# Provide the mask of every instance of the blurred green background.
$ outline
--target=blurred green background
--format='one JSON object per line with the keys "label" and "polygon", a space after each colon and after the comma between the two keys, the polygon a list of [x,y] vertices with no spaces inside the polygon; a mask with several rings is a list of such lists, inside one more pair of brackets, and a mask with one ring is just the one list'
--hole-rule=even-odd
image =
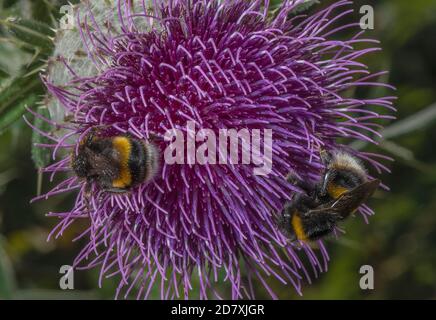
{"label": "blurred green background", "polygon": [[[346,222],[346,234],[338,240],[328,240],[327,244],[331,258],[329,271],[304,288],[304,297],[298,297],[292,288],[281,285],[273,281],[271,285],[282,299],[436,299],[436,159],[436,51],[436,0],[357,0],[354,5],[357,20],[360,6],[370,4],[375,8],[375,30],[368,31],[368,35],[382,41],[383,52],[367,56],[365,60],[372,70],[391,70],[385,79],[397,87],[397,121],[387,125],[384,141],[377,148],[355,143],[358,148],[383,153],[394,158],[395,162],[387,164],[393,172],[380,177],[391,188],[391,192],[377,192],[370,204],[377,213],[367,226],[360,217]],[[50,42],[40,37],[41,33],[50,33],[46,26],[55,26],[60,17],[59,8],[67,1],[43,0],[0,0],[0,263],[0,299],[18,298],[31,299],[112,299],[117,282],[111,279],[105,281],[102,289],[97,288],[98,270],[75,272],[75,290],[63,291],[59,289],[60,266],[71,262],[82,246],[81,242],[70,242],[85,226],[77,224],[59,240],[46,242],[47,235],[57,221],[44,215],[49,211],[61,211],[72,206],[73,194],[59,196],[30,205],[29,200],[37,194],[38,173],[32,160],[31,145],[41,137],[34,136],[21,117],[25,105],[34,106],[43,98],[44,90],[37,76],[52,51]],[[364,291],[359,288],[359,268],[363,265],[372,265],[375,272],[375,289]],[[354,94],[364,96],[392,94],[383,90],[358,92]],[[45,162],[44,156],[35,150],[33,156],[39,164]],[[218,290],[227,298],[229,289],[224,283]],[[268,298],[267,293],[259,288],[258,298]],[[42,189],[47,189],[48,183],[45,176]],[[25,20],[10,20],[9,17],[20,17]],[[322,1],[322,6],[334,1]]]}

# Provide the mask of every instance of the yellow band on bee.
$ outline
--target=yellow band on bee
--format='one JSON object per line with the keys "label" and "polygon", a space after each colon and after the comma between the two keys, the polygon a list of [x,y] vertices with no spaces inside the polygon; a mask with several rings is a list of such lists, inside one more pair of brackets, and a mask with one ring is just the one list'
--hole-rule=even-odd
{"label": "yellow band on bee", "polygon": [[131,150],[131,143],[128,137],[115,137],[112,141],[113,146],[115,150],[119,153],[120,159],[120,172],[118,177],[112,181],[112,186],[115,188],[125,188],[130,186],[132,182],[132,178],[129,166],[129,161]]}
{"label": "yellow band on bee", "polygon": [[334,199],[338,199],[341,195],[348,191],[348,189],[337,185],[334,185],[333,183],[329,183],[331,184],[328,184],[327,191],[330,197]]}
{"label": "yellow band on bee", "polygon": [[307,240],[307,236],[303,228],[302,222],[300,216],[298,216],[297,212],[294,212],[291,222],[292,227],[298,240],[302,240],[303,241]]}

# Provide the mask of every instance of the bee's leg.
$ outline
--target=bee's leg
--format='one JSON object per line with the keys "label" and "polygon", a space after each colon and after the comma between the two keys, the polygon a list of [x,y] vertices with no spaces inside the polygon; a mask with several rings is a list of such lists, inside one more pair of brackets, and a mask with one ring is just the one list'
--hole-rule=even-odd
{"label": "bee's leg", "polygon": [[103,129],[107,127],[107,125],[97,125],[90,128],[89,132],[86,137],[86,145],[89,146],[91,145],[94,139],[102,130]]}
{"label": "bee's leg", "polygon": [[85,183],[84,191],[83,196],[84,203],[86,210],[91,211],[90,200],[92,193],[92,182],[89,180],[88,179]]}
{"label": "bee's leg", "polygon": [[292,174],[289,174],[287,177],[287,181],[295,186],[296,186],[301,189],[308,195],[312,193],[314,189],[314,185],[311,183],[307,181],[299,179],[299,178]]}
{"label": "bee's leg", "polygon": [[98,132],[97,128],[93,127],[89,130],[89,132],[86,137],[86,141],[85,144],[86,146],[90,146],[92,143],[95,137]]}
{"label": "bee's leg", "polygon": [[320,157],[321,161],[325,168],[324,169],[323,175],[317,187],[319,195],[325,196],[327,193],[327,186],[330,181],[334,178],[335,174],[334,170],[328,170],[328,166],[332,161],[332,154],[326,150],[321,148],[320,153]]}
{"label": "bee's leg", "polygon": [[105,189],[105,191],[113,193],[125,193],[129,191],[128,189],[116,188],[110,187],[112,188],[109,188]]}
{"label": "bee's leg", "polygon": [[278,219],[277,224],[280,230],[287,236],[290,241],[295,241],[296,239],[296,235],[292,227],[292,218],[296,211],[295,201],[294,201],[287,205],[286,205],[284,209]]}
{"label": "bee's leg", "polygon": [[319,212],[302,215],[303,224],[305,225],[306,233],[309,239],[315,240],[319,239],[328,234],[332,233],[337,223],[341,218],[339,214],[333,211],[321,211]]}
{"label": "bee's leg", "polygon": [[111,177],[100,177],[98,181],[98,185],[106,192],[117,193],[124,193],[128,191],[128,189],[126,188],[113,187],[113,181]]}

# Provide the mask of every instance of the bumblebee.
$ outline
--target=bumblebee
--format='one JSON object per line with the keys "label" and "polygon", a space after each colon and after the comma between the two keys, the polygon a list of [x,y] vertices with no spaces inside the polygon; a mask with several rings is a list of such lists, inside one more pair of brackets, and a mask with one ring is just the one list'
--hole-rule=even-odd
{"label": "bumblebee", "polygon": [[308,182],[299,180],[293,176],[288,177],[288,181],[300,188],[304,192],[295,195],[291,202],[286,205],[279,219],[279,227],[289,238],[292,241],[298,240],[308,242],[317,240],[332,233],[339,222],[344,220],[357,210],[360,205],[364,202],[373,194],[380,184],[379,180],[368,180],[365,168],[356,158],[349,154],[341,151],[336,151],[332,153],[321,151],[321,159],[325,167],[324,173],[319,181],[313,184]]}
{"label": "bumblebee", "polygon": [[86,179],[88,185],[94,182],[102,189],[106,191],[120,193],[129,191],[133,187],[141,183],[151,180],[157,170],[158,164],[157,152],[155,146],[149,142],[133,138],[127,135],[120,135],[112,137],[101,137],[97,135],[96,130],[92,130],[79,144],[77,152],[73,150],[72,159],[72,168],[76,175],[80,178]]}

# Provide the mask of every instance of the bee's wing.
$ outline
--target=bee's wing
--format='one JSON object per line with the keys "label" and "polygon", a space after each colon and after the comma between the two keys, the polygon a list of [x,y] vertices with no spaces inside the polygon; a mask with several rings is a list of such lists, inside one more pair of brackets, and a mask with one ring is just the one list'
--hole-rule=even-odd
{"label": "bee's wing", "polygon": [[312,209],[306,212],[305,215],[305,216],[309,216],[313,214],[331,213],[335,213],[335,211],[332,207],[332,202],[330,202],[326,205],[321,207],[321,206],[316,209]]}
{"label": "bee's wing", "polygon": [[332,202],[331,207],[334,211],[338,212],[342,218],[345,218],[354,211],[373,194],[380,184],[380,180],[376,179],[364,183],[349,191],[345,193],[338,199]]}
{"label": "bee's wing", "polygon": [[337,215],[339,219],[344,219],[353,212],[375,192],[380,183],[380,180],[373,180],[364,183],[351,190],[346,192],[337,199],[329,202],[321,207],[311,210],[306,213],[307,215],[316,214],[324,214]]}

